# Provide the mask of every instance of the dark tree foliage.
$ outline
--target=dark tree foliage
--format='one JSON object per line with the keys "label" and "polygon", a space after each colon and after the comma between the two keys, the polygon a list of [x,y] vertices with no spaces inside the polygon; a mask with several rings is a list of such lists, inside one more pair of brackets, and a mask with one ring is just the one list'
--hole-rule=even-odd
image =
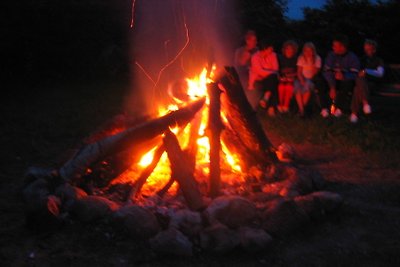
{"label": "dark tree foliage", "polygon": [[76,1],[46,0],[22,0],[20,1],[6,1],[2,4],[2,10],[5,14],[0,18],[0,22],[5,25],[1,43],[2,61],[6,67],[4,74],[14,83],[19,82],[32,84],[55,80],[87,79],[113,72],[117,68],[121,68],[123,64],[124,48],[127,44],[126,32],[129,28],[130,8],[130,0],[125,1],[88,0]]}
{"label": "dark tree foliage", "polygon": [[238,0],[238,12],[239,18],[245,30],[246,29],[252,29],[256,31],[260,39],[269,38],[273,40],[278,44],[282,40],[288,37],[288,29],[284,14],[287,8],[287,0]]}
{"label": "dark tree foliage", "polygon": [[359,54],[362,54],[362,45],[365,39],[368,38],[377,40],[380,46],[379,51],[380,55],[387,61],[394,63],[400,62],[400,53],[398,52],[396,40],[400,40],[400,31],[398,31],[400,25],[400,21],[398,17],[400,13],[400,1],[394,0],[373,2],[366,0],[328,0],[326,4],[321,10],[308,8],[304,9],[304,20],[299,22],[292,22],[289,27],[296,33],[298,39],[305,41],[311,40],[316,43],[323,54],[330,48],[330,42],[333,36],[338,33],[347,35],[350,39],[350,48]]}

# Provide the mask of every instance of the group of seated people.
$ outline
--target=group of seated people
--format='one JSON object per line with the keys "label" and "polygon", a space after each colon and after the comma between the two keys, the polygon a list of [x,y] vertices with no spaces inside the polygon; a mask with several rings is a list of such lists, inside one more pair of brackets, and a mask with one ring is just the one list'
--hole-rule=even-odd
{"label": "group of seated people", "polygon": [[274,52],[274,47],[271,41],[265,40],[258,44],[256,35],[254,31],[248,31],[245,36],[245,45],[237,49],[235,53],[235,66],[249,102],[256,111],[259,106],[267,110],[268,116],[274,116],[276,112],[285,113],[290,112],[290,106],[293,95],[297,103],[298,116],[304,117],[312,99],[322,117],[326,118],[330,115],[339,117],[346,113],[351,113],[349,118],[352,123],[357,123],[361,109],[365,114],[371,114],[371,107],[369,103],[369,92],[384,75],[384,65],[382,59],[376,56],[377,44],[374,40],[366,40],[364,44],[365,55],[360,59],[352,52],[348,50],[348,37],[340,35],[334,37],[332,43],[332,50],[327,55],[324,62],[317,53],[316,48],[312,42],[307,42],[303,46],[300,54],[298,56],[298,44],[292,40],[285,41],[282,46],[282,54],[278,55]]}

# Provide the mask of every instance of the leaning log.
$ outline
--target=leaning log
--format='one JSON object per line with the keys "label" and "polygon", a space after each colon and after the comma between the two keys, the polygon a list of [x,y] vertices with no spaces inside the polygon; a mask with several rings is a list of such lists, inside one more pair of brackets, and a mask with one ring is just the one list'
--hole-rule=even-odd
{"label": "leaning log", "polygon": [[165,148],[169,158],[171,166],[171,176],[177,181],[189,208],[196,211],[200,210],[204,208],[203,200],[193,173],[190,168],[186,162],[185,153],[181,149],[178,141],[175,135],[169,130],[167,130],[164,135],[163,139]]}
{"label": "leaning log", "polygon": [[122,132],[102,139],[95,143],[89,144],[81,149],[75,156],[68,161],[60,168],[59,173],[62,178],[67,181],[82,176],[90,165],[108,156],[125,150],[131,148],[137,144],[154,138],[161,134],[171,126],[182,125],[189,122],[202,107],[206,100],[203,98],[192,103],[176,111],[174,111],[162,117],[157,118],[126,130]]}
{"label": "leaning log", "polygon": [[221,92],[219,88],[217,83],[211,83],[207,85],[208,93],[210,101],[209,107],[208,126],[208,133],[210,145],[210,171],[209,175],[210,191],[210,196],[214,198],[218,196],[220,192],[221,176],[220,178],[221,171],[220,166],[220,162],[221,142],[220,138],[223,127],[220,114],[221,110],[221,105],[220,96]]}
{"label": "leaning log", "polygon": [[148,178],[152,173],[157,166],[161,158],[161,157],[165,151],[164,145],[160,145],[162,146],[157,147],[154,153],[154,155],[152,161],[142,172],[132,188],[129,194],[127,201],[131,201],[133,202],[140,192],[143,186]]}
{"label": "leaning log", "polygon": [[220,84],[222,85],[224,92],[222,99],[223,108],[226,114],[225,114],[233,130],[237,133],[241,140],[248,150],[252,152],[252,154],[256,156],[256,160],[255,164],[266,165],[277,162],[277,158],[273,146],[266,135],[255,113],[247,99],[236,71],[233,67],[225,67],[225,73],[220,79]]}

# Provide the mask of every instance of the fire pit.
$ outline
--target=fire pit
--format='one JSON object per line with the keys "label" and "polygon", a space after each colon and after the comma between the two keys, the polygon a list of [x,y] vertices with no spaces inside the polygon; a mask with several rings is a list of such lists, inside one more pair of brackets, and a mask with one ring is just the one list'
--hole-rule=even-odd
{"label": "fire pit", "polygon": [[269,140],[245,96],[234,68],[227,67],[214,77],[206,68],[198,78],[188,79],[187,103],[177,100],[174,106],[161,111],[156,118],[132,119],[121,115],[88,138],[83,147],[57,170],[47,170],[32,168],[27,172],[27,183],[23,193],[26,202],[28,223],[46,226],[69,220],[76,220],[86,223],[107,222],[127,233],[134,239],[148,241],[153,250],[161,254],[192,255],[194,248],[216,252],[227,252],[239,246],[248,251],[260,251],[269,246],[273,241],[336,209],[343,200],[338,194],[322,191],[324,182],[318,173],[296,167],[289,157],[292,153],[287,145],[275,149]]}

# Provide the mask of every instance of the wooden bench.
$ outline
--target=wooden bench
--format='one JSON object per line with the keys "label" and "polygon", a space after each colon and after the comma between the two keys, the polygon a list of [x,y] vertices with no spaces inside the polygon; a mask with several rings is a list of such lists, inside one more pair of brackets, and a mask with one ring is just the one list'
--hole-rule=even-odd
{"label": "wooden bench", "polygon": [[400,64],[390,64],[386,66],[384,80],[382,85],[377,92],[377,94],[383,96],[396,97],[400,97]]}

